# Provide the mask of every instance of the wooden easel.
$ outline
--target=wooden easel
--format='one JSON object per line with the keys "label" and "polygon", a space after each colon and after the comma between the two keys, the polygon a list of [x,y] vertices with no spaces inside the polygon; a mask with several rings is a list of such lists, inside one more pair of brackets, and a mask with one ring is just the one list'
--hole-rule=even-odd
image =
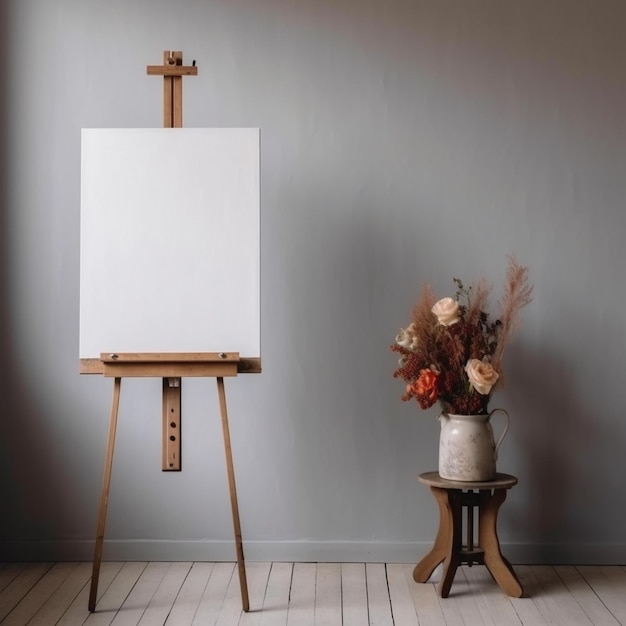
{"label": "wooden easel", "polygon": [[[83,359],[80,364],[80,373],[95,373],[114,378],[113,391],[100,501],[89,602],[89,612],[95,612],[99,576],[105,532],[122,377],[159,377],[163,379],[163,470],[172,471],[180,470],[181,390],[181,378],[186,377],[216,377],[218,396],[224,442],[226,465],[233,522],[236,552],[243,610],[249,612],[249,599],[233,461],[225,395],[224,377],[232,377],[244,372],[260,372],[260,361],[256,359],[241,359],[238,353],[228,352],[211,353],[102,353],[99,359]],[[164,51],[162,66],[147,66],[148,75],[162,75],[164,79],[164,127],[182,127],[182,76],[198,74],[196,65],[183,66],[181,51]]]}

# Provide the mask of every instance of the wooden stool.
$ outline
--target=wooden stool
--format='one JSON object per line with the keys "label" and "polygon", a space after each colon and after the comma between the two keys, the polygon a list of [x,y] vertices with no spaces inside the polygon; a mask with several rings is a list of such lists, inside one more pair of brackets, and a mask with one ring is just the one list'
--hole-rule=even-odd
{"label": "wooden stool", "polygon": [[[443,573],[438,589],[442,598],[448,597],[457,567],[461,564],[465,563],[471,566],[475,563],[484,564],[500,587],[510,596],[520,598],[524,593],[520,582],[509,563],[501,554],[496,529],[498,511],[506,496],[506,491],[518,483],[517,478],[511,475],[498,473],[493,481],[477,482],[452,481],[441,478],[438,472],[430,472],[419,475],[419,481],[429,486],[439,506],[440,524],[432,550],[414,567],[413,577],[416,582],[423,583],[428,580],[437,566],[443,562]],[[474,545],[474,507],[478,507],[478,544]],[[462,541],[463,522],[462,518],[463,506],[467,511],[466,546]]]}

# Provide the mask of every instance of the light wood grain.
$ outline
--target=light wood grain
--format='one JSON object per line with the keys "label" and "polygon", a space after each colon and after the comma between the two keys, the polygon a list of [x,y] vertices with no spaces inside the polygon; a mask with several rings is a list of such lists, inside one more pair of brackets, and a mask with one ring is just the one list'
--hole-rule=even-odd
{"label": "light wood grain", "polygon": [[413,567],[409,565],[404,565],[404,572],[408,582],[408,585],[420,625],[426,624],[434,626],[445,626],[445,619],[439,601],[434,581],[423,584],[414,582],[413,577]]}
{"label": "light wood grain", "polygon": [[509,599],[504,595],[499,587],[495,585],[491,576],[486,568],[477,566],[463,568],[468,586],[468,592],[474,598],[480,617],[480,623],[496,626],[514,626],[524,623],[533,623],[531,622],[522,622]]}
{"label": "light wood grain", "polygon": [[162,471],[180,471],[182,468],[181,449],[181,431],[182,380],[178,377],[162,379]]}
{"label": "light wood grain", "polygon": [[192,624],[195,626],[202,626],[215,623],[220,612],[225,598],[227,590],[235,569],[235,564],[229,563],[217,563],[214,567],[208,582],[202,596]]}
{"label": "light wood grain", "polygon": [[516,572],[525,590],[527,598],[510,598],[511,603],[523,624],[531,624],[539,626],[550,623],[544,613],[545,607],[542,606],[541,597],[542,597],[539,585],[529,566],[516,566]]}
{"label": "light wood grain", "polygon": [[454,607],[463,620],[464,624],[481,624],[482,620],[479,607],[477,601],[477,596],[471,593],[467,579],[465,575],[466,567],[459,568],[458,576],[454,582],[454,595],[452,603],[442,602],[442,606],[451,608]]}
{"label": "light wood grain", "polygon": [[[79,374],[84,375],[104,375],[104,364],[100,358],[83,358],[79,360]],[[237,373],[247,373],[251,374],[256,373],[262,373],[262,368],[261,359],[257,357],[240,357],[237,363]]]}
{"label": "light wood grain", "polygon": [[418,480],[423,484],[433,487],[444,489],[477,490],[494,489],[508,489],[516,485],[518,481],[517,477],[508,474],[498,473],[492,481],[465,481],[449,480],[442,478],[437,471],[432,471],[423,473],[418,476]]}
{"label": "light wood grain", "polygon": [[295,563],[293,569],[290,597],[287,618],[287,626],[314,626],[314,612],[311,608],[315,606],[316,582],[316,564],[312,563]]}
{"label": "light wood grain", "polygon": [[291,584],[293,569],[293,563],[276,563],[272,564],[264,600],[261,618],[259,623],[263,626],[284,626],[287,622]]}
{"label": "light wood grain", "polygon": [[94,554],[91,584],[88,606],[90,611],[94,612],[96,603],[99,580],[99,575],[103,552],[104,536],[106,527],[107,513],[109,499],[112,469],[115,441],[116,437],[121,389],[121,378],[115,378],[110,412],[109,427],[102,483]]}
{"label": "light wood grain", "polygon": [[198,75],[198,66],[173,66],[147,65],[147,75],[158,75],[167,77],[171,77],[194,76]]}
{"label": "light wood grain", "polygon": [[366,566],[366,575],[368,599],[369,624],[391,624],[393,623],[389,593],[387,582],[386,565],[381,563],[368,564]]}
{"label": "light wood grain", "polygon": [[341,564],[335,563],[319,563],[317,567],[315,609],[315,616],[316,624],[324,624],[327,626],[341,626],[342,622],[341,573]]}
{"label": "light wood grain", "polygon": [[183,362],[179,363],[171,362],[109,362],[103,363],[103,376],[108,377],[155,377],[159,378],[170,377],[232,377],[238,374],[237,362],[206,362]]}
{"label": "light wood grain", "polygon": [[388,564],[386,568],[390,605],[393,611],[393,616],[394,626],[417,626],[419,622],[406,575],[406,566],[403,564]]}
{"label": "light wood grain", "polygon": [[343,621],[343,626],[357,626],[368,623],[367,587],[365,565],[364,563],[341,564],[341,579],[342,599]]}
{"label": "light wood grain", "polygon": [[242,612],[239,622],[239,626],[258,626],[261,620],[263,612],[262,610],[272,564],[269,562],[253,562],[246,565],[250,605],[250,610],[247,612]]}
{"label": "light wood grain", "polygon": [[[65,610],[60,620],[58,621],[57,626],[74,626],[77,624],[84,624],[90,615],[87,605],[90,585],[86,584]],[[124,563],[118,562],[104,562],[102,566],[100,574],[100,583],[98,593],[99,600],[123,568]]]}
{"label": "light wood grain", "polygon": [[90,563],[7,563],[0,566],[0,601],[2,625],[56,626],[97,625],[186,626],[211,624],[215,626],[308,626],[357,625],[398,626],[481,625],[504,626],[558,624],[566,625],[591,624],[598,626],[624,624],[626,571],[622,566],[515,566],[529,597],[511,599],[496,585],[485,566],[460,566],[449,598],[439,598],[434,583],[414,583],[411,564],[319,563],[250,563],[248,567],[251,611],[245,614],[241,608],[239,582],[235,563],[133,563],[103,562],[101,571],[97,611],[91,615],[87,609]]}
{"label": "light wood grain", "polygon": [[[242,610],[239,583],[235,572],[231,575],[221,607],[218,618],[218,622],[224,626],[237,626]],[[202,622],[204,625],[206,622]]]}
{"label": "light wood grain", "polygon": [[52,563],[39,563],[32,566],[24,567],[5,587],[0,596],[0,621],[16,608],[20,601],[27,596],[31,590],[52,566]]}
{"label": "light wood grain", "polygon": [[111,623],[114,626],[135,626],[140,622],[157,589],[161,583],[169,567],[169,563],[155,562],[147,565],[138,579]]}
{"label": "light wood grain", "polygon": [[[28,623],[31,626],[47,626],[58,623],[64,615],[73,601],[87,585],[92,571],[91,564],[87,562],[83,562],[78,564],[67,564],[67,576],[53,593],[48,597],[34,616]],[[30,597],[28,601],[30,604]]]}
{"label": "light wood grain", "polygon": [[216,362],[220,363],[229,362],[235,362],[239,360],[239,353],[235,352],[182,352],[178,353],[158,352],[153,353],[101,353],[100,360],[104,363],[177,363]]}
{"label": "light wood grain", "polygon": [[615,566],[605,566],[595,567],[587,566],[578,568],[581,574],[589,585],[594,589],[599,598],[617,620],[621,623],[626,623],[626,572],[623,567]]}
{"label": "light wood grain", "polygon": [[[517,483],[517,478],[506,474],[497,474],[493,481],[467,482],[449,481],[441,478],[438,472],[430,472],[419,475],[420,482],[429,486],[439,508],[439,527],[432,549],[418,562],[413,571],[413,577],[416,582],[423,583],[429,580],[435,568],[443,562],[442,576],[438,589],[442,598],[448,598],[458,567],[464,563],[471,567],[475,563],[484,564],[502,589],[510,596],[520,598],[523,594],[523,588],[512,567],[501,553],[497,532],[497,520],[499,509],[506,498],[507,490]],[[474,544],[474,508],[478,508],[478,544]],[[463,519],[467,522],[466,533],[467,543],[463,545]]]}
{"label": "light wood grain", "polygon": [[[28,623],[44,605],[63,583],[71,572],[76,568],[76,563],[58,563],[46,570],[43,574],[30,588],[28,592],[28,598],[24,597],[20,600],[10,614],[4,619],[2,623],[8,626],[17,626]],[[28,585],[36,579],[33,576],[29,582],[24,579],[20,589],[25,590]]]}
{"label": "light wood grain", "polygon": [[244,611],[249,611],[249,595],[247,583],[240,518],[233,458],[225,392],[225,387],[223,378],[217,377],[217,386],[224,443],[226,464],[234,532],[235,544],[235,548],[237,557],[238,575],[240,583],[242,607]]}
{"label": "light wood grain", "polygon": [[158,626],[164,624],[172,610],[173,604],[182,585],[191,568],[192,563],[186,562],[167,564],[167,568],[158,586],[155,590],[147,605],[146,609],[138,623],[141,626]]}
{"label": "light wood grain", "polygon": [[96,612],[90,614],[84,623],[90,626],[102,626],[111,624],[121,609],[130,593],[148,564],[145,562],[131,562],[124,565],[99,600],[97,604]]}
{"label": "light wood grain", "polygon": [[174,601],[169,617],[172,623],[182,626],[188,626],[192,624],[201,599],[214,567],[214,563],[194,563],[187,575]]}

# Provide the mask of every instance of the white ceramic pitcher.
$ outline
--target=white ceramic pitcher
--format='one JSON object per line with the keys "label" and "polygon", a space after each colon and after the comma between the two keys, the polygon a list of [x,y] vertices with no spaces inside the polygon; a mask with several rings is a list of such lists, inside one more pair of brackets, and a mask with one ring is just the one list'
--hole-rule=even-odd
{"label": "white ceramic pitcher", "polygon": [[[485,481],[494,480],[496,473],[496,462],[499,448],[509,428],[509,415],[504,409],[494,409],[490,413],[482,415],[459,415],[442,413],[438,418],[441,425],[439,449],[439,473],[442,478],[459,481]],[[504,430],[495,444],[494,435],[490,420],[491,416],[499,412],[505,417]]]}

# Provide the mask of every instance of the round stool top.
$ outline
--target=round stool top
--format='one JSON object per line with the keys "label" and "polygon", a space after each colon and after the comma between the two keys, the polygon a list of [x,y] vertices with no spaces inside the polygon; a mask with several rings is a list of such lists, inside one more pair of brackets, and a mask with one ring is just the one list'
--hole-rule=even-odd
{"label": "round stool top", "polygon": [[498,472],[492,481],[458,481],[441,478],[437,471],[431,471],[419,475],[418,480],[422,483],[432,487],[443,489],[482,490],[483,489],[509,489],[517,484],[518,480],[515,476]]}

